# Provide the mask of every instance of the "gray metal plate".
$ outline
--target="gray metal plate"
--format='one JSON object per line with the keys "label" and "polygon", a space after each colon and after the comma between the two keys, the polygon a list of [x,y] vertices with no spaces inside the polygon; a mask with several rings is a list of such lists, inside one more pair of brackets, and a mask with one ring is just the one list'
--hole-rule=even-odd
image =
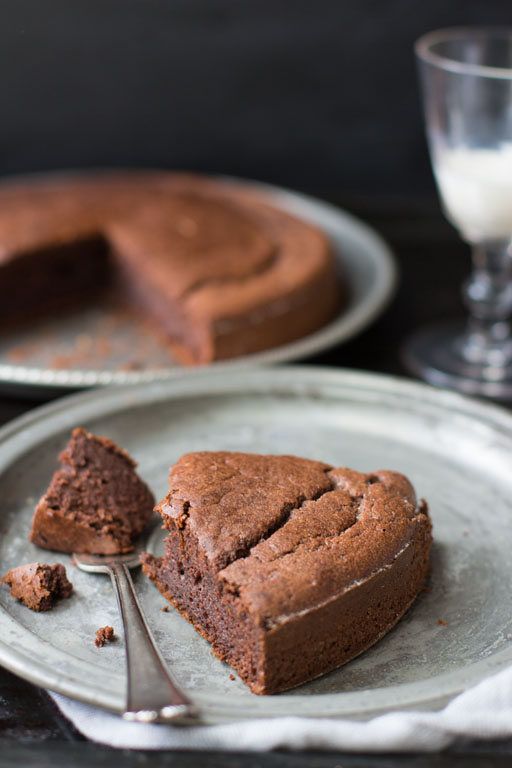
{"label": "gray metal plate", "polygon": [[[40,396],[81,388],[104,385],[135,383],[173,377],[184,369],[172,357],[163,338],[158,338],[146,324],[104,302],[98,301],[87,307],[72,309],[23,327],[7,329],[0,334],[0,388]],[[326,232],[331,240],[350,294],[349,303],[333,321],[318,331],[297,341],[267,351],[233,360],[214,363],[212,367],[225,369],[253,364],[281,363],[301,359],[348,340],[365,328],[383,311],[393,292],[396,278],[393,258],[387,246],[373,230],[348,213],[311,198],[276,187],[250,182],[250,186],[260,188],[273,200],[274,205],[311,222]],[[245,184],[238,180],[230,180],[234,184]]]}
{"label": "gray metal plate", "polygon": [[[166,492],[168,466],[187,450],[210,449],[297,454],[366,471],[384,467],[404,471],[431,506],[435,539],[430,590],[422,594],[398,626],[369,651],[344,667],[290,693],[269,697],[254,696],[238,679],[231,681],[229,668],[211,656],[209,645],[173,609],[161,613],[164,600],[140,572],[136,577],[136,587],[158,643],[181,685],[190,691],[206,722],[279,715],[367,717],[373,713],[399,707],[434,707],[512,661],[510,601],[512,521],[512,416],[499,409],[423,385],[392,378],[354,372],[287,367],[213,372],[128,388],[101,390],[64,399],[7,425],[0,433],[1,528],[0,571],[34,560],[69,563],[69,557],[36,549],[27,539],[35,499],[43,492],[56,465],[56,456],[73,426],[80,425],[115,439],[133,454],[158,498]],[[0,590],[0,662],[20,675],[66,695],[118,711],[123,709],[125,677],[123,639],[98,651],[93,644],[95,629],[108,623],[121,630],[109,579],[80,572],[70,565],[68,574],[75,586],[74,596],[46,614],[33,613],[11,599],[5,587]]]}

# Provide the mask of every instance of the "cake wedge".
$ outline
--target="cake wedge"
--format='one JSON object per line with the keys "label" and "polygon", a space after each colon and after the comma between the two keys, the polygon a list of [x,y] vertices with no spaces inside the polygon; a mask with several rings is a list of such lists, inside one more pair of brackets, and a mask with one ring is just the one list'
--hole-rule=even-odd
{"label": "cake wedge", "polygon": [[184,455],[170,470],[170,492],[157,507],[168,533],[163,557],[142,554],[142,568],[160,591],[209,642],[218,658],[228,662],[255,694],[268,694],[290,689],[336,668],[363,652],[394,626],[422,589],[427,573],[432,536],[426,502],[418,502],[411,483],[398,472],[382,470],[367,474],[299,457],[222,452],[198,452]]}
{"label": "cake wedge", "polygon": [[113,554],[125,553],[133,550],[133,543],[144,529],[153,515],[154,497],[150,490],[137,474],[135,461],[110,438],[96,436],[81,428],[75,428],[72,433],[71,438],[59,457],[62,466],[55,473],[47,490],[38,503],[34,514],[29,540],[42,548],[70,553]]}

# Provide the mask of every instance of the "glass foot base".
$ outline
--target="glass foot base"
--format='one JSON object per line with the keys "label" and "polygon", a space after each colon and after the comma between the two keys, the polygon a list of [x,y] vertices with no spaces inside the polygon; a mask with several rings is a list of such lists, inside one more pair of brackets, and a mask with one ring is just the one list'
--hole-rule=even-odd
{"label": "glass foot base", "polygon": [[505,366],[489,366],[466,362],[459,353],[464,329],[462,325],[432,327],[419,331],[407,340],[402,350],[402,360],[406,368],[412,373],[434,385],[458,390],[464,393],[499,400],[512,400],[512,363]]}

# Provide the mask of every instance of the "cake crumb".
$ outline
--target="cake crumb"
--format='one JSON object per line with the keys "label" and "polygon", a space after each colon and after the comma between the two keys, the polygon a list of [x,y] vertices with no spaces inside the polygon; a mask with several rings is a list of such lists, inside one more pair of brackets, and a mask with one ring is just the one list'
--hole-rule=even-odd
{"label": "cake crumb", "polygon": [[440,617],[437,622],[438,625],[443,626],[447,626],[449,622],[442,620]]}
{"label": "cake crumb", "polygon": [[106,626],[101,628],[96,631],[95,644],[98,648],[102,647],[108,642],[112,641],[115,637],[114,632],[114,628],[110,626]]}
{"label": "cake crumb", "polygon": [[424,586],[426,587],[423,587],[422,592],[426,594],[430,593],[431,589],[432,588],[428,586]]}
{"label": "cake crumb", "polygon": [[230,674],[229,677],[230,680],[235,681],[236,679],[234,675],[232,674]]}
{"label": "cake crumb", "polygon": [[29,609],[36,611],[46,611],[51,609],[58,600],[70,597],[73,587],[67,578],[65,567],[61,564],[52,565],[37,563],[33,563],[19,566],[7,572],[2,578],[0,582],[9,586],[11,596],[18,600]]}
{"label": "cake crumb", "polygon": [[162,605],[161,611],[164,612],[168,612],[169,608],[169,606],[168,605],[164,605],[163,607]]}

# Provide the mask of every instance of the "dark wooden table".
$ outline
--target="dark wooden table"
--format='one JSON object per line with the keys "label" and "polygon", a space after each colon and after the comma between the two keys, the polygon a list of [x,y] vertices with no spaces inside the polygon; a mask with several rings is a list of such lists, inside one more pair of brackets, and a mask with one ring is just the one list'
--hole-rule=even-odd
{"label": "dark wooden table", "polygon": [[[204,765],[231,768],[297,768],[342,768],[372,766],[392,767],[399,766],[512,766],[512,740],[493,742],[464,742],[439,755],[355,755],[316,752],[298,753],[243,754],[182,752],[157,753],[113,750],[87,741],[61,716],[46,692],[31,685],[0,668],[0,766],[53,767],[112,766],[121,764],[127,768],[146,765],[197,768]],[[336,367],[347,367],[407,376],[400,360],[400,348],[407,335],[414,329],[428,322],[463,316],[460,286],[469,269],[469,252],[442,217],[436,201],[361,201],[344,199],[338,202],[374,226],[387,240],[395,252],[401,275],[397,293],[388,310],[371,328],[349,343],[319,356],[308,362]],[[0,425],[38,405],[34,402],[0,395]]]}

